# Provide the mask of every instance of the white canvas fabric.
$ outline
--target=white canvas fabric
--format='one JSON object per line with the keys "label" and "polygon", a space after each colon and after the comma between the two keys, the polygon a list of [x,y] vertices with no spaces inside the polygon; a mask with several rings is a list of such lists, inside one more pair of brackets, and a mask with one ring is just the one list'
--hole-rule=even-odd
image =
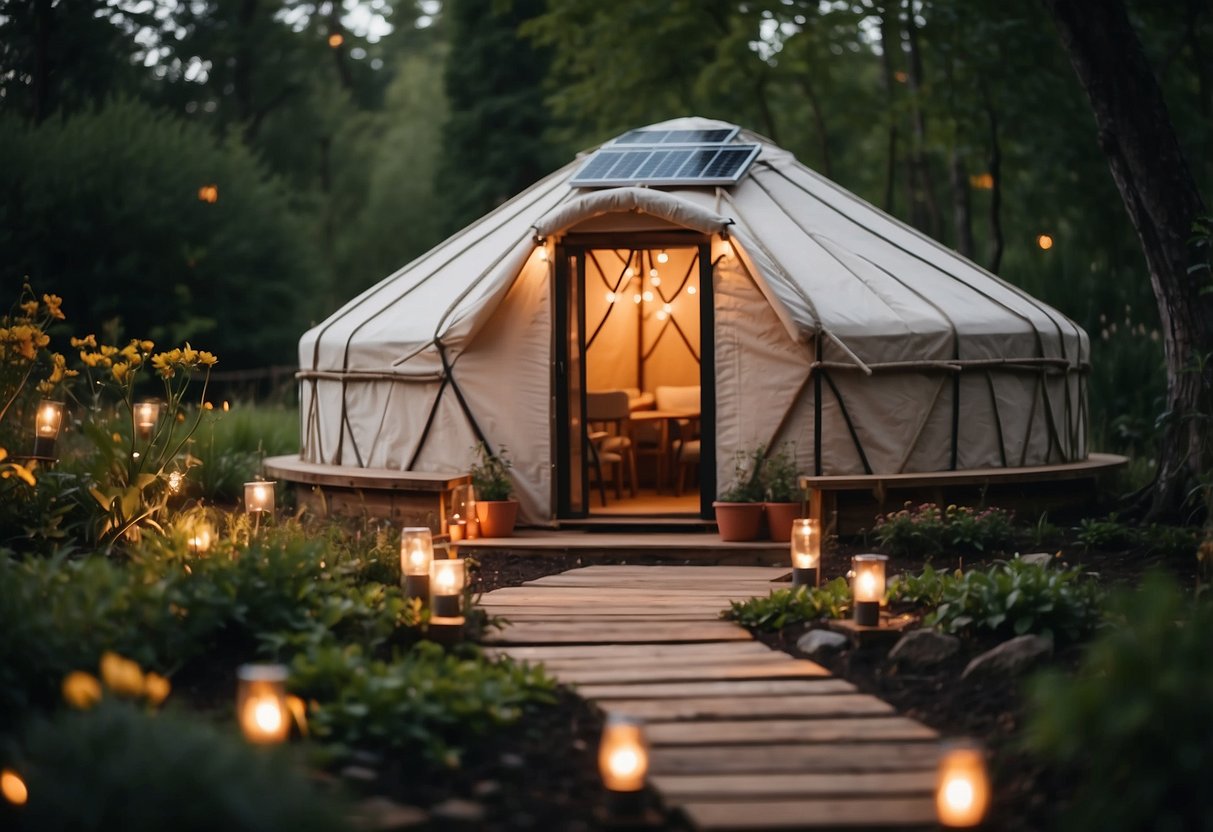
{"label": "white canvas fabric", "polygon": [[[1048,464],[1085,458],[1087,334],[1067,317],[826,180],[759,135],[743,130],[736,140],[763,145],[748,175],[728,188],[697,187],[578,189],[567,184],[580,159],[557,171],[343,306],[300,340],[303,459],[313,462],[432,471],[465,471],[478,438],[509,449],[524,523],[541,524],[554,519],[553,306],[554,252],[566,234],[591,232],[612,238],[612,248],[629,249],[631,234],[681,228],[711,237],[716,375],[703,393],[715,397],[718,490],[732,479],[734,453],[757,445],[793,442],[801,471],[827,474],[886,473]],[[652,127],[702,129],[729,126],[723,122],[688,117]],[[632,387],[630,376],[607,371],[600,382]]]}

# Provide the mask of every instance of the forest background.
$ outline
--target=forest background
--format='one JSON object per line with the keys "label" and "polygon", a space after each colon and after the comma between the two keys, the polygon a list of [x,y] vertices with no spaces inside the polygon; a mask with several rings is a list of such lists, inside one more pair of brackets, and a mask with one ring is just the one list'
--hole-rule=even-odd
{"label": "forest background", "polygon": [[[632,127],[689,114],[725,119],[769,136],[815,170],[1062,310],[1091,333],[1093,446],[1150,460],[1165,389],[1159,316],[1142,250],[1097,141],[1093,114],[1044,4],[1022,0],[915,0],[832,2],[709,0],[420,0],[0,0],[0,289],[15,298],[23,280],[64,297],[75,333],[96,332],[111,343],[139,334],[164,343],[186,341],[219,354],[225,370],[293,364],[297,338],[311,323],[585,149]],[[1146,52],[1199,190],[1207,195],[1213,170],[1213,8],[1200,0],[1127,0],[1131,23]]]}

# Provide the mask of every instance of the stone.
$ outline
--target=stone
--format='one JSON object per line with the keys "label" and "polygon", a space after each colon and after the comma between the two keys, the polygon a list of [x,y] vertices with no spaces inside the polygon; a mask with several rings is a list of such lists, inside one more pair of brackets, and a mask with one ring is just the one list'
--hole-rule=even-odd
{"label": "stone", "polygon": [[378,772],[371,768],[365,766],[352,765],[341,768],[340,776],[347,781],[354,781],[368,783],[372,783],[378,780]]}
{"label": "stone", "polygon": [[426,826],[430,819],[428,813],[418,807],[397,803],[383,797],[372,797],[360,802],[357,806],[353,826],[358,829],[373,832],[391,832],[395,830],[412,829]]}
{"label": "stone", "polygon": [[508,769],[519,769],[524,767],[525,761],[522,756],[511,752],[501,753],[499,760],[502,766]]}
{"label": "stone", "polygon": [[902,636],[889,653],[888,658],[892,663],[909,667],[924,668],[934,667],[954,657],[960,652],[961,642],[958,637],[941,633],[928,629],[917,629],[909,632]]}
{"label": "stone", "polygon": [[452,798],[430,807],[430,814],[440,828],[444,824],[448,824],[455,828],[479,828],[484,819],[486,809],[480,804],[466,799]]}
{"label": "stone", "polygon": [[835,653],[846,648],[849,643],[848,638],[843,634],[821,629],[813,629],[802,635],[797,642],[797,648],[804,653],[811,656],[815,655]]}
{"label": "stone", "polygon": [[1029,565],[1046,566],[1050,565],[1054,557],[1051,553],[1031,553],[1029,554],[1020,555],[1019,559],[1024,563]]}
{"label": "stone", "polygon": [[473,793],[477,798],[482,799],[492,797],[501,791],[501,783],[495,780],[483,780],[477,782],[473,788]]}
{"label": "stone", "polygon": [[1035,635],[1023,635],[1004,642],[971,660],[962,674],[962,679],[993,676],[1012,677],[1021,675],[1052,654],[1053,646],[1051,639]]}

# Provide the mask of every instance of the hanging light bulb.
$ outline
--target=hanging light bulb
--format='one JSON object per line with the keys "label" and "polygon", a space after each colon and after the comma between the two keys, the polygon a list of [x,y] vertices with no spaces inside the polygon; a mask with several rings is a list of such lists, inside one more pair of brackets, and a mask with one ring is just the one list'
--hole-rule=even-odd
{"label": "hanging light bulb", "polygon": [[633,296],[633,300],[636,304],[640,304],[643,299],[642,295],[639,293],[635,293]]}
{"label": "hanging light bulb", "polygon": [[668,262],[669,258],[668,254],[664,249],[657,254],[656,259],[657,262],[663,264]]}
{"label": "hanging light bulb", "polygon": [[662,311],[667,314],[672,314],[672,304],[668,303],[664,303],[663,306]]}
{"label": "hanging light bulb", "polygon": [[624,274],[625,277],[630,279],[630,278],[634,277],[635,273],[634,269],[630,266],[625,269]]}
{"label": "hanging light bulb", "polygon": [[608,304],[613,304],[616,300],[616,293],[612,291],[605,292],[605,299]]}
{"label": "hanging light bulb", "polygon": [[697,291],[696,286],[692,284],[688,286],[686,290],[688,295],[695,295]]}
{"label": "hanging light bulb", "polygon": [[650,291],[644,291],[642,297],[645,302],[651,302],[653,299],[653,293]]}
{"label": "hanging light bulb", "polygon": [[668,317],[668,313],[664,310],[659,310],[656,314],[657,320],[661,321],[665,321]]}
{"label": "hanging light bulb", "polygon": [[661,279],[658,275],[654,273],[650,280],[650,284],[654,287],[659,287],[661,284]]}

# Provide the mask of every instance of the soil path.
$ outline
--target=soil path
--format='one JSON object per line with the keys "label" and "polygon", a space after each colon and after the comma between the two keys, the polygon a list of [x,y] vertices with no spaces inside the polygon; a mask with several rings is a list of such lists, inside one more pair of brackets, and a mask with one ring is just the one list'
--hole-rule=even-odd
{"label": "soil path", "polygon": [[605,711],[644,719],[651,747],[650,781],[670,809],[680,810],[694,827],[702,830],[872,828],[919,828],[934,825],[933,779],[938,750],[937,733],[920,723],[897,715],[888,704],[831,675],[820,665],[765,647],[742,628],[717,617],[728,601],[766,595],[787,568],[735,566],[599,566],[576,569],[485,594],[481,602],[491,614],[505,615],[512,623],[489,639],[499,651],[517,659],[543,663],[554,676]]}

